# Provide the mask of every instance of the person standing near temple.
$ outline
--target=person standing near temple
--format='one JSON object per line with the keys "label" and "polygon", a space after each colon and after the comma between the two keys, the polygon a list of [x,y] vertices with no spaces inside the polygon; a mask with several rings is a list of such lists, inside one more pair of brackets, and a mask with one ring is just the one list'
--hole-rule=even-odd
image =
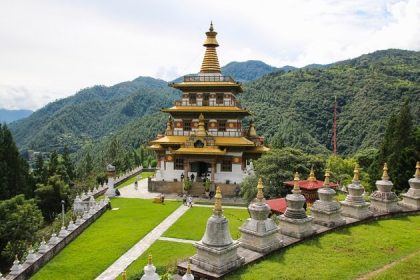
{"label": "person standing near temple", "polygon": [[188,208],[189,206],[191,209],[193,202],[193,200],[191,195],[189,195],[187,199]]}

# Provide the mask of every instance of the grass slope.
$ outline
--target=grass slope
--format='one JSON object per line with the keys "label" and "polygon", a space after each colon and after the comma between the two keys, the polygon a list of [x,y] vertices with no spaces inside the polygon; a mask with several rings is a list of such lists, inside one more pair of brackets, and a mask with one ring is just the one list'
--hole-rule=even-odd
{"label": "grass slope", "polygon": [[[184,239],[195,240],[199,240],[202,238],[205,231],[207,220],[212,214],[212,208],[204,207],[194,207],[188,211],[173,225],[162,235],[168,237]],[[250,217],[246,209],[238,209],[224,208],[224,215],[229,221],[230,230],[232,238],[237,239],[239,235],[238,227],[243,224],[245,220]]]}
{"label": "grass slope", "polygon": [[93,279],[101,273],[118,258],[149,232],[181,204],[177,202],[168,202],[164,205],[154,204],[147,200],[120,198],[112,199],[112,206],[120,210],[107,212],[64,249],[60,253],[30,279],[75,279]]}
{"label": "grass slope", "polygon": [[374,276],[367,278],[373,280],[388,280],[419,279],[420,277],[420,250],[415,254],[391,267]]}
{"label": "grass slope", "polygon": [[420,215],[402,218],[385,220],[343,229],[303,243],[285,250],[273,254],[262,261],[245,267],[237,271],[224,279],[257,279],[263,274],[265,279],[351,279],[377,269],[391,262],[420,249]]}

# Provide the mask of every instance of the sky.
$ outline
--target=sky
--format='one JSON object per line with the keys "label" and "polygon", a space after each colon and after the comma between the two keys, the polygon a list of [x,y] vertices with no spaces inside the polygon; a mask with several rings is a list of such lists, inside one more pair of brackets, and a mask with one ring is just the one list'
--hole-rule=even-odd
{"label": "sky", "polygon": [[74,94],[81,89],[97,85],[111,85],[141,76],[149,76],[169,81],[182,75],[199,72],[204,52],[203,41],[211,19],[218,34],[220,64],[224,65],[232,61],[261,60],[270,65],[279,67],[289,65],[300,67],[314,63],[326,64],[355,57],[378,50],[395,48],[420,51],[420,0],[258,0],[216,0],[210,1],[176,0],[113,0],[74,0],[70,1],[50,0],[0,0],[0,108],[15,109],[38,109],[50,102]]}

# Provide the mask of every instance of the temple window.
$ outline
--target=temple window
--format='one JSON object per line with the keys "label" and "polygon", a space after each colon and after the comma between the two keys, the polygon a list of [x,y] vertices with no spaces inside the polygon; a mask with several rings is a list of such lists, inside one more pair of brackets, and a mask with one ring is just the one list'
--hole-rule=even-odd
{"label": "temple window", "polygon": [[222,93],[217,93],[216,96],[216,104],[223,104],[224,102],[224,94]]}
{"label": "temple window", "polygon": [[189,103],[192,104],[196,104],[197,102],[196,98],[196,94],[194,93],[190,93],[189,96]]}
{"label": "temple window", "polygon": [[176,158],[175,160],[174,169],[177,170],[184,170],[184,159],[182,158]]}
{"label": "temple window", "polygon": [[225,132],[226,130],[226,120],[219,120],[218,123],[218,130],[222,132]]}
{"label": "temple window", "polygon": [[232,170],[232,163],[230,159],[226,159],[228,160],[222,160],[221,167],[221,171],[226,172],[231,172]]}
{"label": "temple window", "polygon": [[202,102],[203,106],[209,106],[209,93],[204,93],[203,96],[203,100]]}
{"label": "temple window", "polygon": [[191,120],[184,120],[183,125],[183,130],[186,131],[191,131]]}

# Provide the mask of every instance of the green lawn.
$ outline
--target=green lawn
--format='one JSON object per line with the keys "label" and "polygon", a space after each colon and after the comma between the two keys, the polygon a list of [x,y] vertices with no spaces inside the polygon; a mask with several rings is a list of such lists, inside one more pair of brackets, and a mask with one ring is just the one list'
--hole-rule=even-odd
{"label": "green lawn", "polygon": [[140,279],[140,275],[142,275],[144,266],[147,264],[147,259],[150,252],[153,257],[153,265],[156,266],[157,273],[161,276],[167,271],[176,267],[177,262],[187,258],[195,253],[195,249],[192,244],[191,244],[163,241],[157,240],[149,249],[149,250],[142,255],[126,269],[128,279]]}
{"label": "green lawn", "polygon": [[369,279],[374,280],[401,280],[408,279],[406,280],[419,279],[420,277],[420,249],[416,254],[381,272],[376,275],[369,278]]}
{"label": "green lawn", "polygon": [[[346,228],[303,243],[273,254],[264,260],[240,269],[224,279],[257,279],[263,275],[265,279],[352,279],[382,267],[386,264],[405,256],[420,249],[420,216],[411,216],[397,219],[392,219],[373,222],[367,224]],[[398,276],[398,270],[403,271],[413,265],[409,261],[396,268]],[[415,257],[412,262],[419,261]],[[385,277],[380,279],[389,279]]]}
{"label": "green lawn", "polygon": [[[194,207],[189,210],[173,225],[163,234],[163,236],[183,239],[198,240],[202,238],[205,231],[207,220],[212,214],[212,208],[206,207]],[[240,209],[224,208],[224,215],[229,221],[229,225],[231,234],[233,239],[239,238],[239,234],[238,227],[242,225],[249,216],[247,209]]]}
{"label": "green lawn", "polygon": [[[122,188],[134,183],[136,180],[140,180],[154,175],[154,172],[143,172],[138,175],[131,177],[127,180],[125,181],[121,184],[117,185],[117,188]],[[140,179],[136,178],[139,177]]]}
{"label": "green lawn", "polygon": [[180,202],[173,202],[169,201],[164,205],[152,203],[148,200],[121,198],[112,199],[112,207],[120,209],[115,211],[108,211],[65,248],[52,260],[30,279],[79,279],[84,280],[89,279],[93,279],[101,273],[110,265],[179,206]]}

